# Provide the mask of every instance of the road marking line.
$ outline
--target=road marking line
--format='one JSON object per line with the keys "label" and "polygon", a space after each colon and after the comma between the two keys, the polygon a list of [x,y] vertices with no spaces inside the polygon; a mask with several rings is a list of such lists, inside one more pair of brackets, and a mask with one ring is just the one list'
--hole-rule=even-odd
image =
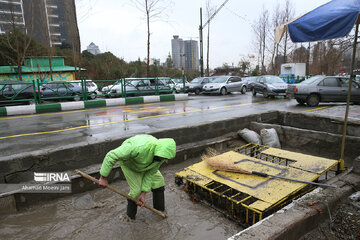
{"label": "road marking line", "polygon": [[233,105],[223,106],[205,109],[192,110],[190,111],[174,113],[164,114],[151,116],[141,117],[142,118],[129,119],[117,121],[102,123],[95,124],[91,125],[86,125],[75,127],[57,130],[41,132],[37,132],[31,133],[12,135],[8,136],[0,137],[0,140],[25,136],[41,135],[46,134],[65,132],[70,131],[87,128],[94,127],[102,126],[112,124],[135,121],[139,120],[152,118],[159,117],[175,115],[191,113],[198,112],[227,108],[236,107],[246,106],[256,104],[260,104],[275,101],[284,101],[280,99],[281,100],[264,101],[253,103],[246,103]]}
{"label": "road marking line", "polygon": [[308,110],[302,111],[303,112],[308,112],[320,110],[325,109],[330,107],[328,106],[324,106],[326,107],[322,107]]}

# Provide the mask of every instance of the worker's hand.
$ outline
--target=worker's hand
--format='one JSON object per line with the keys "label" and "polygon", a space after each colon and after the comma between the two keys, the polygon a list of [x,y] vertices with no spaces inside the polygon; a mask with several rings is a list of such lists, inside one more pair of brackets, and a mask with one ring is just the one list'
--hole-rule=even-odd
{"label": "worker's hand", "polygon": [[137,203],[135,203],[141,207],[143,207],[145,204],[145,197],[146,193],[144,192],[142,192],[137,199]]}
{"label": "worker's hand", "polygon": [[99,184],[100,186],[105,188],[108,184],[108,181],[105,177],[101,176],[100,176],[99,180]]}

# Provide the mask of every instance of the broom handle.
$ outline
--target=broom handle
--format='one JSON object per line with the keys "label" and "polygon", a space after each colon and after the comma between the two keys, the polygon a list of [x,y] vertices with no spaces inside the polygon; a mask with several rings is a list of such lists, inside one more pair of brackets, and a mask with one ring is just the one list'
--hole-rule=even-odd
{"label": "broom handle", "polygon": [[260,172],[252,171],[251,170],[251,174],[254,175],[262,177],[271,177],[286,180],[290,181],[303,183],[315,185],[326,187],[336,188],[336,186],[325,184],[313,182],[301,180],[289,178],[275,175],[272,175]]}
{"label": "broom handle", "polygon": [[[137,200],[136,199],[109,185],[108,185],[105,187],[112,191],[117,193],[126,198],[135,202],[136,204]],[[80,171],[81,170],[75,170],[74,172],[77,174],[81,175],[81,176],[98,184],[99,184],[99,180],[90,176],[85,173]],[[144,207],[150,210],[160,216],[164,218],[166,218],[166,215],[163,213],[157,210],[146,204],[145,203]]]}

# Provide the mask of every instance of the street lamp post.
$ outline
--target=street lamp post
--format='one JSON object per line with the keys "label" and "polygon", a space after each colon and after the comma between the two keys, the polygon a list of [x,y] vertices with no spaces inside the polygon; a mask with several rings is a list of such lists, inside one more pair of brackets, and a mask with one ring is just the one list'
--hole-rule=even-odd
{"label": "street lamp post", "polygon": [[200,73],[202,78],[204,75],[203,58],[203,33],[202,29],[203,31],[202,18],[202,8],[200,8],[200,24],[199,28],[200,48]]}

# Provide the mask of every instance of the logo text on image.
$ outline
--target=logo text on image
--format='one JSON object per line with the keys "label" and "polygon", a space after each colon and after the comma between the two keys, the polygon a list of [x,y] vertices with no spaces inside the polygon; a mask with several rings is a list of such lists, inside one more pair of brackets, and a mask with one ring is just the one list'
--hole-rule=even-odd
{"label": "logo text on image", "polygon": [[47,172],[42,173],[34,172],[34,180],[38,182],[70,182],[70,179],[67,173],[54,173],[56,172],[49,173],[51,172],[45,173]]}

